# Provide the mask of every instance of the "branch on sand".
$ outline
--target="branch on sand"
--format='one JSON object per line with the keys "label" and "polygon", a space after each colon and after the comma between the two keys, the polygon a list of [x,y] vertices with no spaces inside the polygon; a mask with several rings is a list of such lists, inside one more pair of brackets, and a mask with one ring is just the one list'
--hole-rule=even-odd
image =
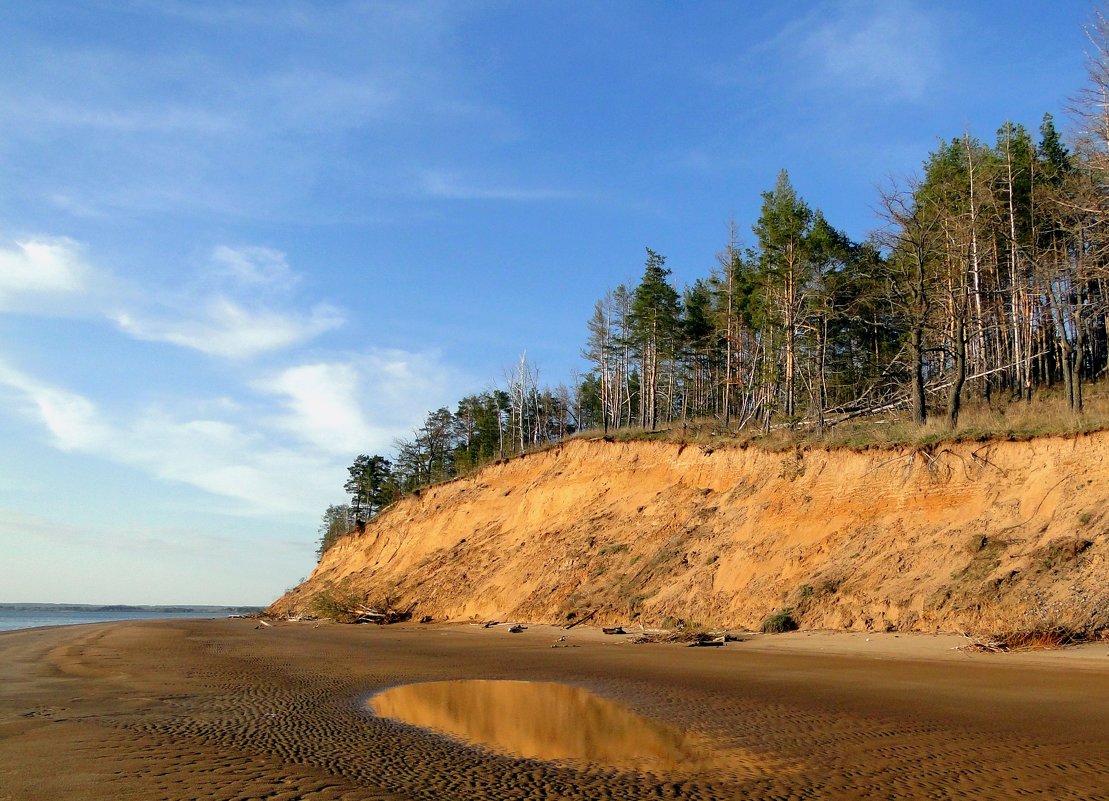
{"label": "branch on sand", "polygon": [[404,608],[398,606],[399,599],[393,596],[387,595],[374,602],[367,601],[365,596],[349,594],[343,595],[330,591],[323,591],[314,596],[311,602],[312,609],[319,617],[331,619],[341,623],[373,623],[381,625],[402,622],[410,619],[416,605],[412,604]]}

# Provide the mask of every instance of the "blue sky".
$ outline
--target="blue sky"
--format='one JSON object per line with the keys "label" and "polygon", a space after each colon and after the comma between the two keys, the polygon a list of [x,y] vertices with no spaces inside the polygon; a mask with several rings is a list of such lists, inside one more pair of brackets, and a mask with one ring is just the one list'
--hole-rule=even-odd
{"label": "blue sky", "polygon": [[1087,2],[394,2],[207,2],[179,0],[53,2],[8,3],[0,17],[0,577],[0,601],[163,603],[267,603],[312,570],[319,515],[329,503],[341,502],[345,468],[359,452],[386,452],[431,409],[494,385],[524,349],[552,384],[585,367],[578,356],[593,303],[609,287],[638,278],[647,246],[665,255],[679,284],[709,274],[733,217],[749,244],[762,193],[785,166],[802,197],[858,240],[875,227],[876,187],[914,172],[938,141],[969,132],[989,142],[1007,118],[1036,130],[1045,111],[1066,127],[1065,102],[1083,85]]}

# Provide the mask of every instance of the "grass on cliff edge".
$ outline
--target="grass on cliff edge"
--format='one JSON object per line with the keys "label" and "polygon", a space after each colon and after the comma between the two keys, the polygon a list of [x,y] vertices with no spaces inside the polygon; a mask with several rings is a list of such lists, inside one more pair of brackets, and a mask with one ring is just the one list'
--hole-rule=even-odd
{"label": "grass on cliff edge", "polygon": [[[609,431],[609,437],[615,441],[669,441],[715,447],[756,447],[775,452],[808,446],[821,448],[859,450],[904,447],[924,448],[951,442],[1023,440],[1046,436],[1065,436],[1109,429],[1109,380],[1083,386],[1084,411],[1077,415],[1067,407],[1060,388],[1040,390],[1030,402],[995,396],[989,403],[979,398],[966,400],[957,427],[947,428],[945,412],[939,407],[929,409],[929,419],[924,426],[916,426],[907,409],[849,420],[827,427],[822,438],[804,420],[793,426],[777,425],[768,433],[749,426],[741,430],[725,430],[719,420],[676,421],[654,432],[639,428],[627,428]],[[569,438],[596,438],[603,432],[595,429],[576,434]]]}

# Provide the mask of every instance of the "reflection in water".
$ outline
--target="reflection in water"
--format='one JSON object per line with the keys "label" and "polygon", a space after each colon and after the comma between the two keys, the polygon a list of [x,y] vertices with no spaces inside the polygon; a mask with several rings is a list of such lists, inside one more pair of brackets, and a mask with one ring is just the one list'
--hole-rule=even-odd
{"label": "reflection in water", "polygon": [[731,773],[762,773],[771,769],[770,761],[737,749],[713,749],[704,738],[637,715],[624,706],[573,686],[541,682],[472,680],[410,684],[384,691],[371,699],[368,706],[375,714],[428,729],[508,755],[550,761],[589,762],[620,769],[670,773],[688,773],[725,770]]}

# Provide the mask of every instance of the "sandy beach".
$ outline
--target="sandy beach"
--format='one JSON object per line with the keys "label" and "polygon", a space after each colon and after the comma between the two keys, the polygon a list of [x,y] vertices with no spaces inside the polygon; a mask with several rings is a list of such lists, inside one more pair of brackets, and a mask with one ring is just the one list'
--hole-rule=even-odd
{"label": "sandy beach", "polygon": [[[518,634],[466,625],[381,627],[279,622],[269,628],[244,620],[135,622],[0,633],[0,800],[7,801],[58,799],[469,799],[598,798],[614,799],[991,798],[1109,799],[1109,645],[1100,644],[1059,652],[995,655],[953,650],[960,637],[799,633],[730,643],[724,648],[636,645],[594,631],[533,626]],[[747,755],[727,768],[639,771],[522,759],[371,714],[367,705],[377,692],[399,685],[453,679],[507,679],[565,683],[619,703],[642,718],[677,729],[723,753]]]}

